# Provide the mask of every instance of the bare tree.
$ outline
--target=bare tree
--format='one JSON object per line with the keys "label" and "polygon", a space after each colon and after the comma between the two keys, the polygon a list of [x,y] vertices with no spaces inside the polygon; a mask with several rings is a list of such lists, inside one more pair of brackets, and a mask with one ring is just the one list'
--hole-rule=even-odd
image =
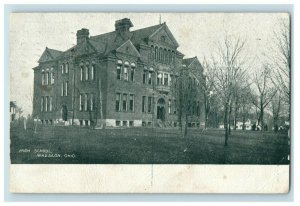
{"label": "bare tree", "polygon": [[205,57],[204,56],[203,66],[205,73],[203,80],[202,79],[201,84],[202,90],[204,94],[204,101],[205,119],[205,128],[209,127],[208,126],[209,119],[209,115],[211,112],[213,101],[214,90],[215,74],[214,70],[213,70],[211,65]]}
{"label": "bare tree", "polygon": [[242,130],[245,130],[245,126],[246,118],[250,117],[249,116],[249,112],[251,111],[253,105],[252,102],[252,91],[250,87],[250,84],[247,85],[249,86],[244,87],[242,91],[241,90],[240,99],[240,113],[242,120],[243,125],[242,126]]}
{"label": "bare tree", "polygon": [[273,83],[274,83],[281,92],[283,100],[289,104],[290,104],[291,93],[290,86],[291,63],[291,59],[290,38],[290,19],[288,18],[286,19],[279,19],[277,28],[274,32],[274,43],[275,41],[274,55],[271,59],[271,63],[270,61],[271,66],[275,68],[274,73]]}
{"label": "bare tree", "polygon": [[228,139],[230,132],[230,117],[232,110],[234,91],[238,84],[238,79],[241,79],[245,73],[242,67],[244,63],[244,56],[241,55],[245,47],[246,41],[242,40],[239,38],[230,37],[230,36],[226,34],[223,41],[218,42],[218,49],[217,54],[215,58],[213,58],[213,67],[216,72],[216,76],[215,89],[217,92],[221,102],[223,102],[224,125],[225,133],[225,140],[224,145],[227,146],[228,144]]}
{"label": "bare tree", "polygon": [[274,131],[277,132],[278,130],[278,123],[280,112],[282,105],[281,100],[282,102],[281,94],[282,93],[276,90],[275,93],[274,97],[272,98],[271,105],[272,110],[273,122]]}
{"label": "bare tree", "polygon": [[261,130],[264,130],[264,113],[266,108],[272,100],[273,96],[276,94],[274,88],[272,88],[271,72],[269,68],[268,68],[265,64],[259,72],[259,70],[255,73],[253,81],[254,89],[256,90],[257,94],[255,94],[254,93],[252,102],[258,110],[258,125],[260,125],[261,126]]}
{"label": "bare tree", "polygon": [[201,111],[197,110],[198,103],[202,100],[199,96],[200,88],[201,90],[200,84],[198,87],[197,84],[199,81],[199,77],[195,76],[195,74],[189,68],[184,66],[174,81],[173,88],[173,92],[176,102],[175,106],[178,113],[178,118],[179,124],[181,131],[182,137],[186,137],[187,133],[188,124],[192,119],[194,116],[199,115],[196,111],[200,112]]}

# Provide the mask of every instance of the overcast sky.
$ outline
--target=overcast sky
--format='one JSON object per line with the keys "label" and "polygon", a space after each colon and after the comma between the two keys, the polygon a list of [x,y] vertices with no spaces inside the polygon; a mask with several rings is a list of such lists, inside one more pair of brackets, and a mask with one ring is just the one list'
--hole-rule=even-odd
{"label": "overcast sky", "polygon": [[[82,28],[88,28],[91,36],[113,31],[115,21],[124,18],[130,18],[134,26],[131,30],[134,30],[158,24],[159,23],[160,15],[156,13],[57,13],[19,13],[11,15],[10,24],[10,92],[10,99],[17,102],[23,109],[25,114],[31,113],[32,109],[30,101],[33,94],[33,72],[32,68],[38,65],[37,61],[46,47],[63,51],[68,49],[76,43],[76,31]],[[166,23],[179,44],[178,50],[184,54],[186,58],[197,56],[202,63],[204,55],[208,57],[215,48],[215,43],[224,36],[224,31],[227,30],[231,35],[238,36],[247,41],[247,45],[246,49],[250,59],[254,59],[258,56],[273,44],[272,38],[274,29],[276,29],[276,25],[279,18],[287,18],[287,14],[273,13],[247,13],[243,14],[217,13],[161,13],[161,21]]]}

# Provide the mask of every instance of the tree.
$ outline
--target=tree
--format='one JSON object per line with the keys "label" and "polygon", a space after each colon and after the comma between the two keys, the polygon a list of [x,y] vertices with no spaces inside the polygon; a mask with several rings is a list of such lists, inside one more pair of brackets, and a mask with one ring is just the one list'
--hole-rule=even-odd
{"label": "tree", "polygon": [[235,38],[226,34],[223,40],[218,42],[218,48],[217,52],[216,57],[213,58],[213,66],[216,76],[215,89],[217,92],[221,102],[223,103],[224,124],[225,134],[225,140],[224,145],[227,146],[228,144],[228,139],[230,132],[230,117],[232,110],[233,98],[235,89],[238,84],[238,79],[241,79],[245,73],[242,67],[244,63],[244,57],[241,55],[245,47],[246,41],[242,40],[239,38]]}
{"label": "tree", "polygon": [[242,118],[242,124],[243,122],[242,130],[245,130],[245,126],[246,118],[250,117],[249,116],[249,112],[251,111],[252,103],[251,99],[252,101],[251,95],[252,97],[252,91],[250,87],[250,84],[248,84],[248,86],[244,88],[241,92],[240,99],[240,114]]}
{"label": "tree", "polygon": [[183,69],[180,70],[175,80],[173,80],[173,86],[172,86],[175,99],[175,104],[176,110],[178,114],[178,120],[182,136],[182,137],[186,137],[189,120],[191,120],[194,115],[198,115],[196,113],[198,104],[201,100],[199,97],[199,95],[201,87],[197,85],[201,77],[199,77],[194,73],[193,73],[189,67],[183,66]]}
{"label": "tree", "polygon": [[275,93],[274,97],[272,98],[271,105],[272,110],[273,122],[274,131],[277,132],[278,130],[278,123],[280,111],[282,105],[281,100],[282,102],[281,94],[282,93],[276,90]]}
{"label": "tree", "polygon": [[275,41],[274,55],[271,59],[270,65],[274,67],[275,71],[273,76],[273,82],[280,91],[282,93],[282,97],[284,101],[290,104],[291,93],[290,86],[291,62],[290,36],[290,20],[291,19],[288,18],[284,19],[279,19],[278,23],[277,30],[274,30],[274,43]]}
{"label": "tree", "polygon": [[204,101],[205,119],[205,128],[207,128],[208,127],[209,117],[210,114],[212,109],[212,106],[214,98],[213,99],[214,91],[215,73],[213,70],[210,64],[204,56],[203,66],[205,73],[203,80],[202,80],[200,85],[201,85],[203,93],[204,93]]}
{"label": "tree", "polygon": [[254,93],[252,102],[258,110],[257,109],[258,115],[258,125],[262,126],[261,127],[261,130],[264,130],[264,113],[266,108],[272,100],[273,96],[275,95],[275,91],[277,91],[272,88],[271,72],[269,68],[268,68],[265,64],[259,72],[259,70],[255,73],[253,81],[254,87],[257,93],[256,96]]}

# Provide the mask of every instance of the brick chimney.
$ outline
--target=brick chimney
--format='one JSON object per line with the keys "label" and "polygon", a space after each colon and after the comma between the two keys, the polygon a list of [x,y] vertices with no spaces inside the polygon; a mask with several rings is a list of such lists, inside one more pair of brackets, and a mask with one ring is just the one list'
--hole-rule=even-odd
{"label": "brick chimney", "polygon": [[82,44],[88,40],[89,36],[89,30],[85,28],[80,29],[82,30],[78,30],[76,35],[77,37],[77,45],[78,45]]}
{"label": "brick chimney", "polygon": [[133,28],[133,25],[130,19],[126,18],[120,20],[117,20],[115,23],[115,31],[124,32],[129,32],[129,30],[132,26]]}

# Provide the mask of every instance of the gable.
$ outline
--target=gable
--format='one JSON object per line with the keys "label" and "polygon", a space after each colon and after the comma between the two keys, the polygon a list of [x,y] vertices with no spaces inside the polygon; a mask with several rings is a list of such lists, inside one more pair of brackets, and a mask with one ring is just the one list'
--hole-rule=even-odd
{"label": "gable", "polygon": [[121,45],[121,46],[116,49],[117,52],[122,53],[133,56],[138,57],[140,57],[140,55],[138,51],[130,40],[128,40]]}
{"label": "gable", "polygon": [[97,51],[95,47],[88,41],[87,41],[81,45],[76,47],[76,51],[77,55],[80,55],[92,53]]}
{"label": "gable", "polygon": [[46,48],[43,53],[39,60],[38,61],[39,63],[49,61],[54,60],[54,59],[50,53],[47,49],[48,48]]}
{"label": "gable", "polygon": [[163,45],[169,46],[177,48],[179,45],[171,32],[165,24],[163,27],[161,27],[152,34],[149,36],[149,40],[151,40],[160,44]]}
{"label": "gable", "polygon": [[203,68],[197,57],[196,57],[192,63],[191,62],[190,67],[195,68],[198,70],[201,70],[202,72]]}
{"label": "gable", "polygon": [[39,63],[44,62],[45,62],[49,61],[54,60],[62,54],[64,52],[62,52],[58,50],[50,49],[47,47],[46,48],[38,61]]}

